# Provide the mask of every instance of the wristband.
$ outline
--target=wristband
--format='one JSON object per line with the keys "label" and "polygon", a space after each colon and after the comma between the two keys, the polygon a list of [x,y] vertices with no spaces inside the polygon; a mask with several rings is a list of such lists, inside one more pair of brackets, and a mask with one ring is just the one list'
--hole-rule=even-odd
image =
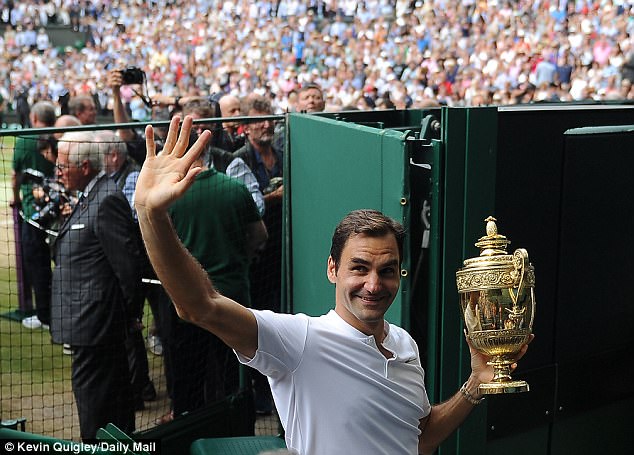
{"label": "wristband", "polygon": [[460,392],[465,399],[471,404],[475,406],[481,404],[485,397],[482,397],[478,399],[473,396],[469,392],[466,388],[466,386],[467,382],[465,382],[460,389]]}
{"label": "wristband", "polygon": [[174,99],[174,106],[179,107],[180,105],[180,101],[181,97],[179,96],[175,96]]}

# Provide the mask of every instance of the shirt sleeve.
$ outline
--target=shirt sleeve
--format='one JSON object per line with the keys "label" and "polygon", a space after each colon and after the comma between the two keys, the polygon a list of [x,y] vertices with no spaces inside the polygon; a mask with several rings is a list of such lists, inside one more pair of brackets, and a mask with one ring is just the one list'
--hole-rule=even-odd
{"label": "shirt sleeve", "polygon": [[236,352],[237,357],[240,362],[257,370],[267,376],[275,378],[294,371],[298,366],[304,352],[309,323],[308,316],[301,314],[281,314],[266,310],[259,310],[249,309],[256,317],[258,328],[258,348],[254,357],[250,359]]}
{"label": "shirt sleeve", "polygon": [[136,184],[140,171],[132,171],[126,178],[122,191],[131,208],[133,216],[136,221],[137,215],[134,206],[134,196]]}
{"label": "shirt sleeve", "polygon": [[261,216],[264,214],[264,199],[259,187],[258,181],[251,170],[241,158],[235,158],[229,165],[226,170],[226,175],[236,179],[246,186],[254,201]]}

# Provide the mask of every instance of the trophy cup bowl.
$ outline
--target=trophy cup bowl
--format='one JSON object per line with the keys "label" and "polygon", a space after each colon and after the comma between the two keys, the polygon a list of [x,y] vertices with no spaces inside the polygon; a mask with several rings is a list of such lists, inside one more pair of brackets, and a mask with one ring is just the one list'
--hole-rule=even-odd
{"label": "trophy cup bowl", "polygon": [[482,248],[480,256],[465,260],[464,265],[456,274],[461,310],[469,341],[477,351],[492,358],[488,363],[494,370],[494,378],[488,383],[484,383],[479,386],[479,393],[486,394],[516,393],[529,391],[529,385],[524,381],[511,379],[510,370],[520,349],[528,340],[532,332],[535,308],[534,285],[535,281],[534,268],[529,262],[527,250],[518,249],[511,255],[506,252],[506,246],[511,243],[503,236],[498,234],[494,218],[490,217],[485,220],[487,224],[487,235],[479,239],[475,246]]}

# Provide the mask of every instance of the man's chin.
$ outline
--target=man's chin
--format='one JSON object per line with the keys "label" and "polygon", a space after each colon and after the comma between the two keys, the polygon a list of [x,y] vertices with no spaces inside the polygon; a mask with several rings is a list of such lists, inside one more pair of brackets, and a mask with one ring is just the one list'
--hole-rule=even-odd
{"label": "man's chin", "polygon": [[257,144],[262,147],[266,147],[271,146],[271,145],[273,142],[273,137],[268,138],[257,140]]}
{"label": "man's chin", "polygon": [[358,315],[359,319],[364,319],[368,321],[368,322],[382,319],[389,306],[386,306],[385,301],[366,301],[362,299],[358,299],[359,303],[358,310]]}

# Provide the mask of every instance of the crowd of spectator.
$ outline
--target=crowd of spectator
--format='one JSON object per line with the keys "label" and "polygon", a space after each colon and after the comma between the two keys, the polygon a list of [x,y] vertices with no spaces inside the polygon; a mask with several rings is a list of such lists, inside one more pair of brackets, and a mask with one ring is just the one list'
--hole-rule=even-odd
{"label": "crowd of spectator", "polygon": [[[188,96],[224,92],[241,97],[254,92],[270,97],[276,113],[294,109],[297,88],[306,83],[317,83],[323,88],[327,111],[353,107],[365,109],[417,107],[435,103],[457,106],[527,102],[634,99],[634,17],[631,0],[432,0],[416,1],[386,0],[280,0],[274,1],[220,0],[0,0],[0,18],[7,26],[0,40],[0,95],[12,103],[26,90],[30,103],[46,98],[56,102],[65,95],[92,94],[103,112],[111,108],[112,100],[106,82],[108,69],[138,66],[147,74],[147,95]],[[52,23],[66,25],[86,34],[85,46],[55,48],[46,37],[45,26]],[[151,112],[130,87],[124,87],[121,93],[135,120],[147,120]]]}

